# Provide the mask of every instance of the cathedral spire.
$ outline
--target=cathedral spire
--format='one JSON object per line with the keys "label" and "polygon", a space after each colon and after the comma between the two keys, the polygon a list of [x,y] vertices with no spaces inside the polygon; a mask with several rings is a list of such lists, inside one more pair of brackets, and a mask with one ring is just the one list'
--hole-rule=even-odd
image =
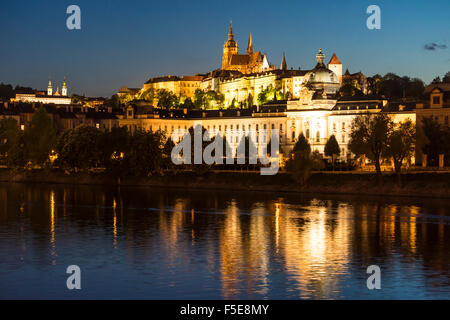
{"label": "cathedral spire", "polygon": [[231,40],[234,40],[234,37],[232,27],[232,20],[230,20],[230,24],[228,38],[229,42]]}
{"label": "cathedral spire", "polygon": [[285,53],[283,51],[283,55],[280,67],[280,70],[287,70],[287,65],[285,57]]}
{"label": "cathedral spire", "polygon": [[250,32],[249,38],[247,52],[247,54],[252,54],[253,52],[252,36],[252,35]]}

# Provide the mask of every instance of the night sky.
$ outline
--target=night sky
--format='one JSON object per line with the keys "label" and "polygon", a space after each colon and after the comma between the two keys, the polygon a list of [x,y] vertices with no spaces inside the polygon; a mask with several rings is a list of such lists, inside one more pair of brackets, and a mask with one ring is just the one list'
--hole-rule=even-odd
{"label": "night sky", "polygon": [[[362,71],[368,76],[390,72],[420,78],[427,83],[450,70],[450,0],[393,0],[267,1],[216,1],[121,1],[106,0],[36,1],[2,1],[0,5],[0,82],[46,89],[49,76],[59,88],[66,75],[69,92],[94,96],[111,96],[122,86],[139,87],[150,77],[165,75],[182,75],[207,72],[220,67],[222,48],[227,36],[229,21],[233,19],[233,29],[242,53],[246,49],[249,33],[252,32],[254,48],[268,54],[269,61],[279,66],[283,51],[286,55],[288,67],[307,69],[314,67],[316,50],[323,48],[327,61],[335,51],[344,66],[352,72]],[[382,30],[368,30],[366,26],[366,8],[374,3],[381,7]],[[66,7],[75,3],[81,7],[81,30],[67,30],[66,25]]]}

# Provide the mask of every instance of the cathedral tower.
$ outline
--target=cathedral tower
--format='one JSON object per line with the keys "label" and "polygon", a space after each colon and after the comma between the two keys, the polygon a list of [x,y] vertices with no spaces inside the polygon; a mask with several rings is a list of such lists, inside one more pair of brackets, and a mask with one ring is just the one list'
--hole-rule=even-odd
{"label": "cathedral tower", "polygon": [[230,22],[229,32],[228,35],[228,39],[226,43],[224,45],[222,61],[222,69],[227,69],[228,66],[230,62],[231,57],[234,55],[238,54],[238,46],[237,42],[234,41],[234,37],[232,27],[232,22]]}

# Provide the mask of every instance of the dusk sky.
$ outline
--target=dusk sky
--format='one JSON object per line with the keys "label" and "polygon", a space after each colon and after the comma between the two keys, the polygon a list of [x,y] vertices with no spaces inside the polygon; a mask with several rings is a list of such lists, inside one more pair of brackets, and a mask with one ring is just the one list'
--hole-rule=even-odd
{"label": "dusk sky", "polygon": [[[220,67],[223,44],[227,37],[229,21],[233,20],[233,30],[241,52],[245,51],[250,31],[253,37],[254,49],[267,53],[270,62],[279,66],[284,51],[288,67],[307,69],[314,67],[316,50],[323,48],[327,61],[335,51],[345,69],[355,72],[361,71],[368,76],[390,72],[420,78],[427,83],[450,70],[450,0],[389,0],[271,1],[119,1],[110,0],[36,1],[3,1],[0,5],[0,82],[45,89],[49,78],[59,87],[66,75],[69,92],[91,96],[111,96],[122,86],[139,87],[151,77],[165,75],[187,75],[207,72]],[[71,3],[81,7],[81,30],[67,30],[66,25],[66,9]],[[381,7],[381,30],[368,30],[366,9],[371,3]]]}

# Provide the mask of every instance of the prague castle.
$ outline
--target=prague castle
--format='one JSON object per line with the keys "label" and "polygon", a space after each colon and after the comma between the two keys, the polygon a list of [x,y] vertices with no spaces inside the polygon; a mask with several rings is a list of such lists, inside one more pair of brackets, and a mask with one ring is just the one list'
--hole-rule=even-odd
{"label": "prague castle", "polygon": [[[200,124],[208,130],[211,136],[219,134],[227,136],[227,142],[236,151],[240,135],[252,130],[266,132],[267,136],[261,142],[267,140],[273,129],[279,130],[281,152],[285,154],[290,151],[301,133],[307,138],[313,150],[323,153],[326,142],[331,135],[335,135],[342,151],[340,157],[345,158],[351,156],[348,147],[352,121],[358,114],[385,112],[390,114],[395,121],[416,120],[414,111],[403,106],[391,106],[386,99],[378,97],[366,97],[338,98],[338,92],[345,77],[355,81],[365,80],[364,75],[357,73],[354,80],[350,74],[343,74],[343,64],[334,52],[326,65],[325,56],[321,48],[316,55],[316,65],[312,70],[288,69],[286,57],[283,53],[279,67],[269,63],[268,57],[259,51],[254,52],[252,37],[250,33],[246,54],[240,54],[234,37],[232,25],[230,24],[228,38],[223,47],[222,67],[207,73],[193,76],[169,76],[153,78],[146,82],[140,91],[165,89],[181,97],[194,99],[196,90],[207,92],[213,91],[224,96],[224,104],[213,110],[204,110],[141,108],[136,104],[130,103],[119,123],[132,131],[138,128],[155,131],[160,129],[170,136],[179,129],[188,129],[193,126]],[[263,92],[269,93],[268,102],[258,103],[258,95]],[[128,89],[124,86],[120,91],[126,93]],[[277,95],[283,97],[278,100]]]}
{"label": "prague castle", "polygon": [[[131,131],[139,128],[149,130],[163,130],[169,136],[178,129],[186,129],[200,123],[213,135],[224,135],[231,130],[237,136],[227,137],[230,146],[235,149],[238,143],[238,136],[251,130],[261,131],[265,129],[269,137],[271,129],[279,129],[282,152],[286,153],[292,148],[301,132],[308,139],[313,149],[323,153],[326,140],[334,134],[342,150],[341,157],[351,157],[348,146],[351,122],[358,114],[384,112],[389,113],[395,121],[416,120],[414,111],[403,106],[390,106],[388,101],[380,97],[342,98],[338,99],[338,93],[344,78],[359,82],[365,93],[365,77],[360,73],[353,75],[343,73],[343,64],[334,52],[326,65],[325,56],[321,48],[316,55],[316,65],[312,70],[288,69],[286,57],[283,53],[279,67],[269,63],[268,57],[259,51],[254,52],[252,37],[250,33],[246,54],[239,54],[238,43],[234,40],[233,28],[230,23],[228,37],[223,48],[221,68],[202,75],[188,76],[169,76],[153,78],[146,82],[140,91],[165,89],[179,96],[193,99],[197,90],[216,92],[224,97],[223,105],[213,110],[179,110],[142,109],[133,104],[129,104],[123,117],[119,122],[121,126],[127,126]],[[263,92],[271,92],[267,102],[258,104],[258,95]],[[120,92],[127,92],[127,88],[123,87]],[[284,98],[277,100],[277,94]]]}

